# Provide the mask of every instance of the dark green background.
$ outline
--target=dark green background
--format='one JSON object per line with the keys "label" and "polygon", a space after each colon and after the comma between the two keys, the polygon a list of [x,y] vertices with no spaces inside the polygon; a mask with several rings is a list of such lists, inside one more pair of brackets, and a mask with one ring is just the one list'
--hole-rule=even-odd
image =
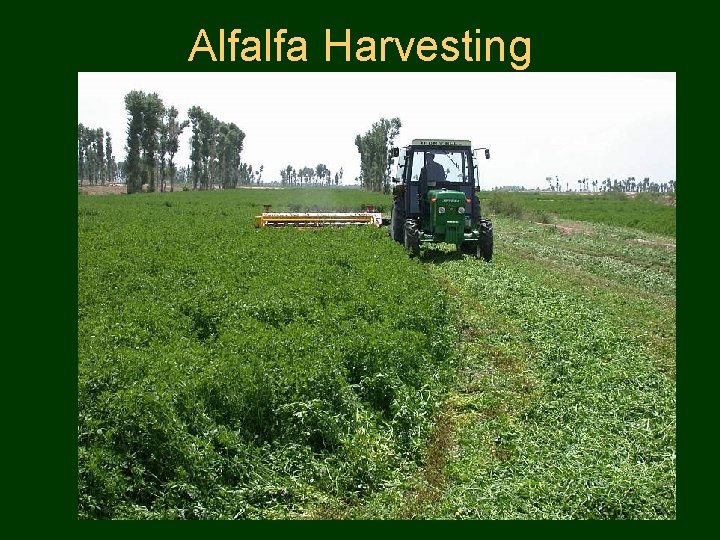
{"label": "dark green background", "polygon": [[[353,41],[363,36],[378,38],[386,36],[398,37],[404,45],[409,38],[433,37],[439,42],[446,36],[462,37],[465,30],[481,30],[481,37],[498,36],[504,38],[507,47],[514,36],[530,37],[532,42],[530,71],[677,71],[679,58],[689,44],[676,33],[677,26],[670,11],[656,8],[635,14],[608,3],[600,5],[580,4],[561,8],[538,3],[531,7],[509,2],[499,9],[496,3],[447,2],[433,8],[417,8],[387,3],[382,8],[362,7],[370,4],[354,4],[351,14],[326,14],[296,7],[289,9],[268,5],[268,14],[246,13],[240,4],[232,9],[197,9],[196,15],[174,12],[140,17],[121,13],[106,20],[102,26],[94,29],[90,21],[77,38],[94,44],[94,50],[79,49],[70,63],[79,71],[382,71],[446,70],[451,71],[512,71],[507,54],[505,62],[420,61],[414,53],[405,63],[392,53],[385,62],[347,62],[334,52],[332,62],[325,62],[325,28],[331,29],[333,38],[343,36],[345,28],[350,28]],[[263,38],[266,30],[288,29],[286,37],[305,37],[308,47],[308,62],[275,61],[265,62],[212,62],[207,53],[200,53],[192,63],[187,61],[200,28],[205,29],[215,46],[219,28],[225,28],[227,37],[233,28],[241,29],[240,39],[250,36]]]}
{"label": "dark green background", "polygon": [[[627,3],[577,3],[564,6],[520,3],[443,2],[432,8],[416,7],[411,3],[353,3],[329,10],[271,3],[164,5],[147,2],[118,4],[77,3],[49,8],[34,6],[22,15],[7,17],[5,86],[12,96],[3,137],[6,149],[23,146],[6,171],[6,268],[12,268],[5,282],[11,301],[7,303],[5,400],[7,492],[13,505],[4,514],[32,527],[54,530],[53,522],[69,522],[73,535],[90,525],[77,523],[77,425],[76,402],[77,366],[77,198],[74,178],[76,165],[77,73],[81,71],[511,71],[509,53],[505,62],[422,62],[416,59],[403,64],[393,54],[385,63],[338,60],[328,64],[324,59],[325,27],[340,35],[349,27],[355,40],[361,36],[407,38],[461,36],[467,30],[482,29],[481,37],[500,36],[508,43],[517,35],[531,38],[531,64],[525,72],[552,71],[677,71],[679,95],[689,95],[692,62],[710,53],[694,38],[678,8],[633,7]],[[679,428],[678,522],[711,516],[701,480],[693,481],[714,456],[693,443],[694,411],[703,394],[697,370],[706,370],[713,357],[703,352],[689,368],[679,363]],[[242,36],[263,36],[266,29],[288,28],[288,36],[306,37],[309,62],[228,62],[186,61],[201,27],[215,39],[218,28],[242,28]],[[685,299],[692,303],[694,288],[681,277],[680,352],[687,361],[705,329],[692,308],[685,309]],[[680,185],[691,185],[693,169],[707,159],[711,138],[697,137],[685,146],[678,136],[678,176],[685,176]],[[694,96],[695,108],[678,105],[678,131],[697,118],[710,91],[702,90]],[[685,190],[679,212],[688,216],[679,227],[679,236],[690,230],[690,218],[699,221],[697,196]],[[272,525],[265,533],[317,534],[317,527]],[[386,529],[376,526],[335,526],[335,533],[355,530],[362,534]],[[695,283],[711,283],[694,264]],[[692,148],[693,158],[680,166],[685,148]],[[625,524],[600,534],[629,531],[631,525]],[[247,526],[237,531],[260,532],[257,527]],[[482,532],[462,526],[461,534]],[[666,524],[661,531],[675,530],[676,524]],[[407,92],[404,88],[388,88],[388,92]],[[32,173],[38,182],[23,182]],[[442,532],[433,527],[414,531]],[[523,72],[515,72],[521,85]]]}

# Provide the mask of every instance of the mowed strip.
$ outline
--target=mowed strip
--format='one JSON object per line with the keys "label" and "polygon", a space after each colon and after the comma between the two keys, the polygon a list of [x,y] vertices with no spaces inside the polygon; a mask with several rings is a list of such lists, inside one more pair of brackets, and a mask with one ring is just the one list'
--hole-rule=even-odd
{"label": "mowed strip", "polygon": [[[532,245],[546,245],[549,250],[525,249],[512,239],[517,235],[527,240],[526,224],[500,219],[497,256],[493,264],[451,257],[429,268],[445,284],[459,311],[463,333],[464,378],[445,408],[452,411],[455,445],[445,460],[446,486],[441,500],[425,507],[426,516],[492,519],[672,519],[675,515],[675,462],[674,303],[666,300],[675,282],[653,295],[653,282],[638,281],[635,287],[645,296],[629,295],[627,282],[605,279],[598,287],[598,276],[567,253],[558,258],[552,235],[531,234]],[[603,243],[603,238],[587,237],[584,249],[592,251],[594,242]],[[594,246],[601,257],[604,249]]]}

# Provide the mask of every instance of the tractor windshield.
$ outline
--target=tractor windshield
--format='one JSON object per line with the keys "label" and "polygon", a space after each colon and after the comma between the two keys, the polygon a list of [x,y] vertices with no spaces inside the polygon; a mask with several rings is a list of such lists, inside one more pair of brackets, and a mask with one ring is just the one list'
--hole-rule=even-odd
{"label": "tractor windshield", "polygon": [[414,151],[412,161],[411,182],[419,182],[427,170],[427,179],[429,187],[435,185],[439,182],[456,183],[471,183],[471,178],[469,169],[468,150],[427,149]]}

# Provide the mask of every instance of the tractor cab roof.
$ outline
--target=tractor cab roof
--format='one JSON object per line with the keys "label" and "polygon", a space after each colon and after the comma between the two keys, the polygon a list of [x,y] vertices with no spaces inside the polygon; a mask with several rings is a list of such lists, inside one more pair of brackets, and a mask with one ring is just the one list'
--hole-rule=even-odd
{"label": "tractor cab roof", "polygon": [[434,148],[447,146],[448,147],[465,147],[469,149],[472,143],[468,140],[444,139],[413,139],[411,145],[414,147],[432,147]]}

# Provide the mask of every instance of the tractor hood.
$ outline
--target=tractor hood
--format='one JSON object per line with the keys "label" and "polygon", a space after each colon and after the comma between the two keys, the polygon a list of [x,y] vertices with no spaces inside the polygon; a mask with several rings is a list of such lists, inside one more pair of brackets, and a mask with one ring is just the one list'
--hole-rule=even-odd
{"label": "tractor hood", "polygon": [[438,204],[465,205],[466,203],[466,196],[464,192],[444,189],[438,190],[429,190],[427,196],[428,202],[437,202]]}
{"label": "tractor hood", "polygon": [[444,189],[428,191],[428,201],[430,208],[430,228],[432,232],[434,241],[452,243],[459,246],[464,241],[464,229],[470,225],[469,220],[470,216],[466,212],[466,196],[464,192]]}

